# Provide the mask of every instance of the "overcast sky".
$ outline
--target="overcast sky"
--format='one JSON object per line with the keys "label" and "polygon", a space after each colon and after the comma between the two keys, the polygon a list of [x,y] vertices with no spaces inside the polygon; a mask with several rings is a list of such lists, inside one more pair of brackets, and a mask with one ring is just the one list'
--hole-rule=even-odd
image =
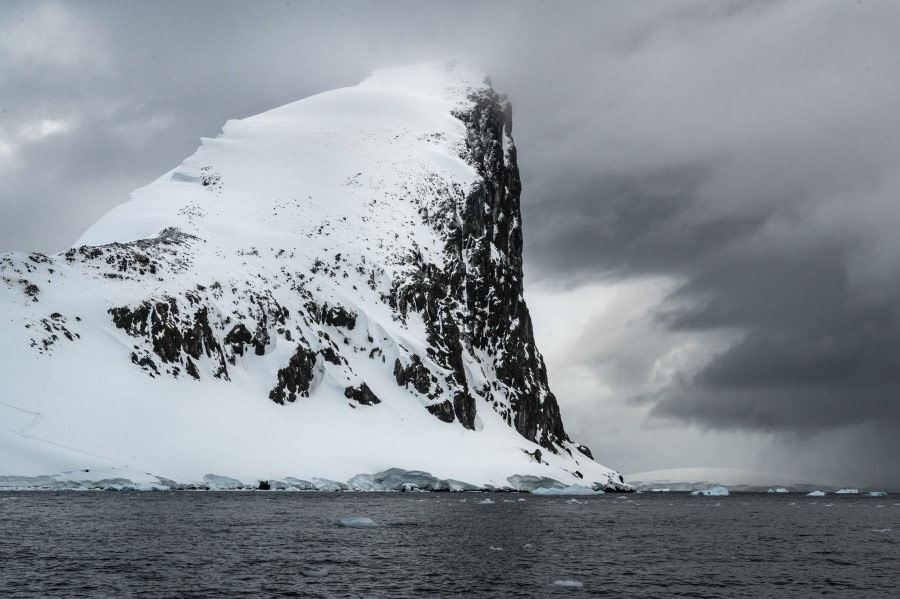
{"label": "overcast sky", "polygon": [[900,6],[896,1],[674,2],[192,2],[0,3],[0,250],[60,251],[107,210],[193,153],[201,136],[214,137],[227,119],[241,118],[320,92],[357,83],[377,67],[454,57],[480,64],[512,101],[523,183],[526,289],[537,335],[570,435],[592,447],[599,461],[627,472],[686,466],[733,467],[794,473],[804,479],[900,487],[900,149]]}

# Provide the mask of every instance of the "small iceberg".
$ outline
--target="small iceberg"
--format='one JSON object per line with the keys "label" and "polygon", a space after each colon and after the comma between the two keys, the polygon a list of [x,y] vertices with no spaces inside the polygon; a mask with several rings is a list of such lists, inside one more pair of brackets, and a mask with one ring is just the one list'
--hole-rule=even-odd
{"label": "small iceberg", "polygon": [[566,503],[571,504],[581,504],[585,503],[574,498],[572,498],[568,500],[567,499]]}
{"label": "small iceberg", "polygon": [[489,504],[493,504],[496,502],[488,498],[484,500],[477,503],[486,505]]}
{"label": "small iceberg", "polygon": [[552,583],[554,586],[572,588],[580,588],[584,586],[584,583],[579,581],[567,579],[560,580],[556,580]]}
{"label": "small iceberg", "polygon": [[857,494],[859,493],[858,489],[854,488],[843,488],[835,492],[837,494]]}
{"label": "small iceberg", "polygon": [[826,495],[826,493],[822,491],[817,490],[811,492],[806,495],[809,497],[822,497]]}
{"label": "small iceberg", "polygon": [[338,524],[339,526],[349,528],[366,528],[379,527],[381,525],[366,517],[353,517],[349,518],[345,518],[340,520]]}
{"label": "small iceberg", "polygon": [[781,487],[777,488],[774,488],[776,489],[771,488],[767,491],[770,493],[788,493],[788,489]]}
{"label": "small iceberg", "polygon": [[308,569],[301,572],[304,577],[321,578],[327,576],[329,572],[327,568],[323,568],[319,569]]}
{"label": "small iceberg", "polygon": [[727,488],[720,486],[707,489],[694,491],[691,494],[695,496],[728,496],[729,492]]}
{"label": "small iceberg", "polygon": [[602,493],[586,487],[578,485],[574,485],[562,488],[554,488],[542,487],[536,488],[530,492],[536,495],[554,496],[575,495],[597,495]]}
{"label": "small iceberg", "polygon": [[885,497],[889,494],[883,491],[872,491],[867,494],[867,495],[871,497]]}

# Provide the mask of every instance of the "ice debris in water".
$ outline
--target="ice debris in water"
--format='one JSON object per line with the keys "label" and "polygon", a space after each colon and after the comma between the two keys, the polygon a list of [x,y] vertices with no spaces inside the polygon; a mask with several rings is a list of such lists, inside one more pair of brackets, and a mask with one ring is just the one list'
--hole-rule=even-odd
{"label": "ice debris in water", "polygon": [[490,546],[490,550],[495,551],[502,551],[504,550],[500,547],[498,547]]}
{"label": "ice debris in water", "polygon": [[381,526],[381,525],[366,517],[352,517],[339,520],[339,526],[351,528],[368,528]]}
{"label": "ice debris in water", "polygon": [[577,499],[573,498],[568,500],[567,499],[566,503],[571,504],[581,504],[586,502],[584,502],[578,501]]}
{"label": "ice debris in water", "polygon": [[881,533],[885,533],[890,532],[893,530],[889,528],[884,528],[886,529],[873,529],[873,532]]}
{"label": "ice debris in water", "polygon": [[729,492],[726,487],[718,486],[709,489],[693,491],[691,494],[695,496],[728,496]]}
{"label": "ice debris in water", "polygon": [[822,491],[817,490],[811,492],[806,495],[809,497],[821,497],[826,495],[826,493]]}
{"label": "ice debris in water", "polygon": [[854,488],[843,488],[835,492],[837,494],[857,494],[859,493],[858,489]]}
{"label": "ice debris in water", "polygon": [[303,576],[308,577],[319,578],[327,576],[329,572],[327,568],[323,568],[319,569],[311,569],[303,570],[302,573]]}
{"label": "ice debris in water", "polygon": [[516,501],[519,502],[526,502],[526,499],[522,498],[520,498]]}
{"label": "ice debris in water", "polygon": [[868,496],[877,497],[883,497],[888,496],[888,493],[881,491],[872,491],[868,493]]}
{"label": "ice debris in water", "polygon": [[555,586],[571,588],[580,588],[584,586],[584,583],[579,581],[567,579],[563,579],[559,580],[555,580],[552,584]]}
{"label": "ice debris in water", "polygon": [[771,488],[767,491],[770,493],[788,493],[788,489],[781,487],[777,488],[774,488],[776,489]]}
{"label": "ice debris in water", "polygon": [[492,500],[488,498],[484,500],[477,503],[482,504],[493,504],[496,503]]}
{"label": "ice debris in water", "polygon": [[539,487],[531,491],[532,494],[553,496],[562,495],[597,495],[602,493],[580,485],[574,485],[563,488],[555,488]]}

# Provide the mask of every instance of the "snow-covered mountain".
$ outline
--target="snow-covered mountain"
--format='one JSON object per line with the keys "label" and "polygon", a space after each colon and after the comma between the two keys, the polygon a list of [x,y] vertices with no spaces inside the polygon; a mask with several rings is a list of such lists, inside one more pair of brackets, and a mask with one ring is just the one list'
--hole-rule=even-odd
{"label": "snow-covered mountain", "polygon": [[[261,480],[349,481],[356,475],[385,472],[421,485],[424,470],[441,482],[423,486],[533,486],[542,477],[600,488],[625,488],[617,473],[594,462],[587,448],[568,439],[537,348],[523,294],[520,182],[511,130],[511,107],[478,72],[462,66],[430,64],[378,72],[357,86],[322,94],[226,125],[218,138],[204,140],[196,153],[99,220],[72,249],[56,255],[0,254],[0,474],[21,485],[114,477],[149,484],[222,481],[221,474],[253,484]],[[362,489],[379,477],[354,478]]]}

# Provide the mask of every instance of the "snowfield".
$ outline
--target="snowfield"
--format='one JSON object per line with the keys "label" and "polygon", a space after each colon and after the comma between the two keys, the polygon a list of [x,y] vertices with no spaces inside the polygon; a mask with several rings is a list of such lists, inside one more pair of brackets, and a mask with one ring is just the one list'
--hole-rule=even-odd
{"label": "snowfield", "polygon": [[[478,142],[456,114],[473,110],[472,91],[486,88],[483,75],[469,68],[426,65],[379,72],[359,85],[318,95],[239,121],[229,121],[218,138],[204,140],[196,153],[100,219],[71,250],[54,255],[0,253],[0,488],[68,488],[91,487],[151,489],[184,486],[219,489],[256,487],[259,481],[280,481],[283,489],[393,488],[407,484],[422,488],[515,487],[522,476],[558,481],[558,487],[626,488],[617,473],[593,461],[585,449],[553,429],[555,400],[536,370],[524,373],[520,387],[497,378],[514,358],[544,365],[535,348],[510,342],[524,328],[522,319],[490,320],[493,332],[480,345],[462,324],[456,348],[448,332],[470,319],[464,305],[413,290],[402,310],[396,301],[408,281],[419,283],[449,264],[447,239],[470,224],[455,225],[483,176],[465,157]],[[518,259],[513,250],[488,242],[498,286],[511,278],[504,266]],[[514,167],[514,146],[506,131],[497,149],[501,166]],[[469,244],[459,250],[466,277],[476,277]],[[518,233],[518,213],[499,213],[493,218]],[[526,415],[524,396],[536,407]]]}

